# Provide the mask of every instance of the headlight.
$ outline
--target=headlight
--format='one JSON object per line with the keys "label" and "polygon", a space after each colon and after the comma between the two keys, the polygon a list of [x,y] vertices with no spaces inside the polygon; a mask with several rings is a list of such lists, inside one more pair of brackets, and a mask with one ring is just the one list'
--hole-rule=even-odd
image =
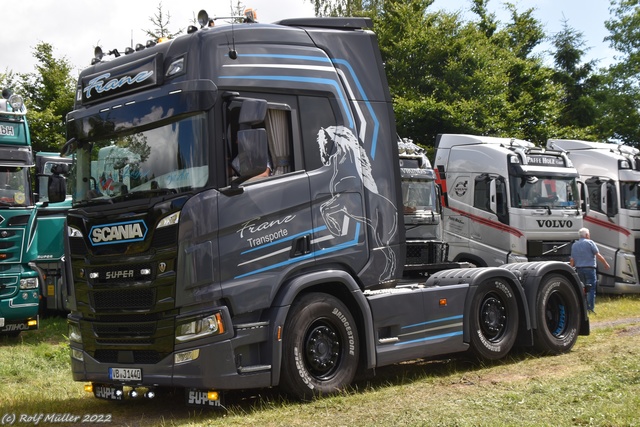
{"label": "headlight", "polygon": [[38,278],[34,277],[32,278],[26,278],[20,279],[20,288],[21,290],[30,289],[34,289],[38,288]]}
{"label": "headlight", "polygon": [[14,112],[18,112],[22,111],[24,105],[24,101],[21,95],[15,94],[14,94],[9,97],[9,103],[11,106]]}
{"label": "headlight", "polygon": [[177,326],[176,331],[176,336],[175,340],[179,343],[212,335],[218,335],[224,333],[225,328],[222,320],[222,316],[219,312],[214,314],[200,319],[192,320]]}
{"label": "headlight", "polygon": [[80,330],[79,325],[70,323],[68,326],[69,338],[69,340],[74,342],[81,343],[82,343],[82,338]]}
{"label": "headlight", "polygon": [[161,228],[173,225],[178,224],[180,216],[180,210],[169,215],[161,220],[156,228]]}
{"label": "headlight", "polygon": [[67,233],[68,237],[81,238],[83,237],[83,235],[81,231],[73,227],[69,226],[67,228]]}

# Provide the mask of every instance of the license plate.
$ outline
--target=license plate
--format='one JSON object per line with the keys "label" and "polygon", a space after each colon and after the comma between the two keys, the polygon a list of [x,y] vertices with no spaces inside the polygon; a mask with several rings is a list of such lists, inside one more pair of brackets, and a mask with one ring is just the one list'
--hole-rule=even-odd
{"label": "license plate", "polygon": [[142,370],[135,368],[109,368],[109,379],[116,381],[126,382],[129,381],[142,381]]}

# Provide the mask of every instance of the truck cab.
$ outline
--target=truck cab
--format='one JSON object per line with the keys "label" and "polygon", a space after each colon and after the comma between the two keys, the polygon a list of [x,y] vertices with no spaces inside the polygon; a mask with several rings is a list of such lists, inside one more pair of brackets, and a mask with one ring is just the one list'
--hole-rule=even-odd
{"label": "truck cab", "polygon": [[39,322],[38,314],[40,301],[41,275],[35,264],[37,256],[37,226],[35,202],[33,196],[30,170],[34,164],[26,115],[26,111],[21,96],[3,90],[3,97],[0,101],[0,260],[0,334],[16,336],[22,331],[37,329]]}
{"label": "truck cab", "polygon": [[589,195],[589,212],[584,218],[585,227],[589,228],[591,237],[598,246],[599,250],[611,265],[610,270],[604,270],[598,262],[598,292],[614,294],[640,293],[639,265],[640,221],[640,163],[639,150],[633,147],[612,143],[571,140],[549,139],[546,147],[565,151],[579,172],[586,185]]}
{"label": "truck cab", "polygon": [[442,213],[439,188],[436,184],[435,173],[427,156],[426,150],[409,140],[399,138],[398,144],[400,169],[402,184],[402,194],[404,221],[407,244],[407,251],[405,273],[412,271],[426,272],[425,271],[441,269],[447,260],[448,246],[443,240],[443,232]]}
{"label": "truck cab", "polygon": [[583,225],[584,207],[581,200],[578,172],[564,152],[536,147],[533,143],[523,140],[470,135],[444,134],[437,137],[435,165],[443,191],[445,241],[449,242],[449,258],[453,261],[467,261],[479,266],[496,266],[517,262],[551,260],[569,262],[572,241],[577,239],[578,231]]}

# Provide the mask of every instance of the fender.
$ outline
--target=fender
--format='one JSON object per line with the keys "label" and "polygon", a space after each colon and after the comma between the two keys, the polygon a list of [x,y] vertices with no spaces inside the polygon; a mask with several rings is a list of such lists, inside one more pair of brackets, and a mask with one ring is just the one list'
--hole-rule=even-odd
{"label": "fender", "polygon": [[[365,338],[361,346],[362,353],[366,358],[365,363],[367,368],[375,367],[376,360],[375,343],[372,314],[368,303],[358,284],[351,275],[342,270],[329,270],[312,272],[297,276],[284,283],[272,303],[272,308],[269,319],[274,343],[271,349],[272,355],[272,386],[278,386],[280,377],[282,354],[282,340],[277,340],[277,328],[284,325],[290,306],[299,294],[315,287],[317,291],[329,293],[334,287],[326,286],[329,282],[337,285],[341,290],[349,293],[360,312],[352,313],[356,319],[360,318],[364,327],[360,335]],[[346,303],[352,307],[353,304]],[[325,284],[324,288],[320,287]]]}
{"label": "fender", "polygon": [[479,257],[475,255],[468,253],[462,253],[457,255],[453,261],[454,262],[469,262],[473,264],[477,267],[487,267],[486,262]]}
{"label": "fender", "polygon": [[519,276],[526,295],[527,301],[531,315],[531,325],[534,330],[538,327],[537,311],[535,308],[537,296],[541,281],[544,276],[548,274],[559,274],[568,279],[575,290],[581,303],[581,314],[582,319],[580,331],[580,335],[589,335],[589,321],[584,293],[584,288],[578,277],[576,272],[566,263],[558,261],[543,261],[541,262],[531,262],[506,264],[500,267]]}
{"label": "fender", "polygon": [[481,267],[479,268],[463,268],[441,271],[430,276],[426,283],[426,286],[445,286],[464,283],[469,283],[469,291],[465,301],[463,331],[464,342],[470,342],[470,324],[468,317],[471,313],[471,302],[479,284],[492,279],[500,278],[505,280],[510,284],[516,298],[519,310],[520,330],[530,330],[530,321],[529,308],[526,303],[526,297],[523,289],[517,276],[512,272],[499,267]]}

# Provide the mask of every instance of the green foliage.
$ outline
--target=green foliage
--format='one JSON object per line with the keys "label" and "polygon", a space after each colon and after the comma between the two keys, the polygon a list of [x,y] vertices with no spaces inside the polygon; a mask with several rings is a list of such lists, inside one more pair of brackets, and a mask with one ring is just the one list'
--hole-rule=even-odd
{"label": "green foliage", "polygon": [[21,79],[22,93],[26,100],[28,111],[27,116],[29,124],[34,151],[56,151],[65,143],[65,124],[66,114],[73,109],[75,81],[71,76],[71,67],[67,59],[56,59],[53,55],[53,46],[42,41],[34,50],[34,56],[37,61],[35,72],[20,75]]}
{"label": "green foliage", "polygon": [[601,93],[602,104],[598,106],[600,115],[597,123],[599,132],[611,134],[615,138],[625,142],[636,144],[640,142],[640,33],[640,5],[638,0],[612,0],[610,9],[613,17],[604,24],[610,32],[609,40],[613,48],[622,53],[618,63],[612,65],[609,69],[603,84],[598,89]]}
{"label": "green foliage", "polygon": [[480,23],[463,22],[459,15],[440,12],[429,13],[428,8],[432,2],[427,0],[386,1],[384,13],[375,21],[375,30],[378,35],[388,77],[400,134],[424,145],[432,145],[438,133],[467,133],[525,138],[541,144],[558,131],[554,118],[560,111],[560,90],[551,80],[552,70],[544,67],[539,59],[530,57],[531,50],[543,39],[540,25],[532,16],[530,11],[520,14],[512,10],[513,22],[501,29],[493,16],[486,14],[483,1],[477,0],[474,9],[480,16]]}

